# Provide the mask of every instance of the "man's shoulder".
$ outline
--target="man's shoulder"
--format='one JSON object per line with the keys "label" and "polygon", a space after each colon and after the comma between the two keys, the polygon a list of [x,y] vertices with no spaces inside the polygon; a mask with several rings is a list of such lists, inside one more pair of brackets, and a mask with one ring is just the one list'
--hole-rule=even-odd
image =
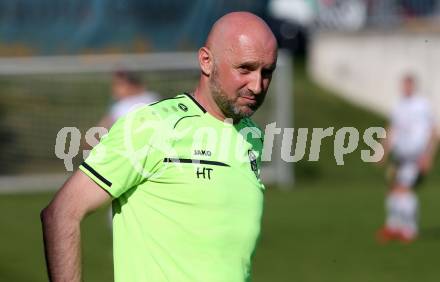
{"label": "man's shoulder", "polygon": [[184,95],[178,95],[171,98],[165,99],[146,105],[141,106],[131,111],[123,117],[119,118],[109,131],[109,136],[113,136],[113,138],[123,138],[129,140],[130,143],[136,142],[145,143],[146,139],[152,140],[159,143],[173,136],[175,128],[175,124],[184,117],[193,114],[189,99]]}
{"label": "man's shoulder", "polygon": [[427,97],[423,95],[420,94],[416,96],[416,99],[417,103],[418,103],[423,106],[428,107],[430,106],[430,102],[428,98],[429,97]]}
{"label": "man's shoulder", "polygon": [[246,133],[246,139],[252,143],[255,149],[262,149],[262,146],[264,142],[264,131],[259,127],[257,123],[255,123],[252,119],[248,118],[244,118],[243,120],[242,118],[242,126],[241,131],[245,130],[244,133]]}
{"label": "man's shoulder", "polygon": [[248,116],[247,118],[243,118],[243,122],[247,125],[253,127],[260,128],[258,124],[250,118]]}
{"label": "man's shoulder", "polygon": [[411,109],[422,112],[430,112],[431,110],[431,104],[428,98],[427,97],[420,94],[419,94],[412,97],[410,105]]}
{"label": "man's shoulder", "polygon": [[253,131],[256,132],[257,132],[262,135],[262,130],[258,124],[250,118],[243,118],[242,123],[243,121],[244,127],[248,128]]}
{"label": "man's shoulder", "polygon": [[200,109],[195,105],[193,103],[187,94],[180,94],[173,97],[160,100],[145,106],[136,111],[136,115],[141,116],[145,116],[145,121],[149,120],[153,120],[161,123],[165,126],[168,126],[172,128],[175,124],[177,122],[181,119],[188,116],[197,116],[201,115]]}

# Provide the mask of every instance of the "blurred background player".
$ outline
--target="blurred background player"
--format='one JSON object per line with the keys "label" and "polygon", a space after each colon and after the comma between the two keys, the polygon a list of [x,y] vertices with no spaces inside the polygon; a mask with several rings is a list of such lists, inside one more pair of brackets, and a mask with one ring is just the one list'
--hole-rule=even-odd
{"label": "blurred background player", "polygon": [[125,70],[119,70],[114,73],[112,79],[112,96],[115,102],[111,107],[107,115],[102,118],[98,125],[99,126],[108,129],[112,126],[115,121],[129,112],[139,107],[159,100],[159,96],[154,92],[146,90],[141,78],[137,73]]}
{"label": "blurred background player", "polygon": [[390,155],[391,160],[389,170],[390,189],[386,199],[386,220],[385,227],[378,232],[378,239],[382,242],[396,239],[405,242],[410,242],[417,238],[418,230],[418,199],[413,188],[420,183],[421,178],[427,174],[431,168],[436,149],[437,139],[433,114],[428,100],[416,92],[416,80],[412,74],[406,74],[402,80],[402,97],[392,112],[391,121],[387,131],[384,147],[385,151],[384,160]]}
{"label": "blurred background player", "polygon": [[[280,47],[287,47],[294,52],[294,60],[280,56],[273,80],[272,91],[255,117],[263,129],[270,122],[276,122],[277,128],[308,128],[305,157],[301,161],[289,163],[280,158],[283,132],[275,136],[271,162],[264,162],[267,177],[267,212],[263,220],[266,226],[255,254],[255,281],[280,281],[341,280],[341,274],[349,281],[358,281],[361,276],[376,282],[407,281],[437,281],[440,271],[435,264],[440,246],[439,220],[440,206],[436,201],[440,196],[440,163],[435,161],[421,194],[417,193],[421,202],[420,243],[412,244],[409,252],[407,248],[392,248],[396,259],[390,259],[389,252],[371,246],[364,233],[383,223],[382,202],[388,189],[382,191],[384,170],[364,162],[356,149],[343,166],[336,166],[334,154],[335,134],[322,144],[318,161],[307,161],[311,129],[318,128],[354,126],[361,132],[368,127],[383,126],[384,116],[389,116],[401,94],[400,83],[404,71],[415,71],[422,94],[427,94],[436,118],[440,121],[440,50],[440,0],[409,0],[389,1],[367,0],[307,0],[167,1],[167,6],[158,1],[129,0],[125,1],[67,1],[68,5],[48,5],[55,0],[35,0],[31,1],[0,1],[0,70],[0,148],[0,205],[9,212],[0,214],[3,240],[9,243],[0,245],[0,281],[47,281],[42,265],[41,246],[28,238],[40,238],[41,226],[35,222],[38,212],[65,180],[70,161],[80,164],[86,152],[77,149],[76,130],[69,129],[56,138],[63,127],[79,128],[80,138],[110,110],[111,79],[116,66],[141,73],[146,86],[167,98],[174,93],[192,90],[199,77],[198,63],[189,59],[204,42],[210,26],[218,17],[229,11],[242,10],[252,11],[266,18],[279,40]],[[112,281],[111,237],[107,224],[105,211],[100,211],[85,223],[84,253],[94,253],[83,263],[89,281]],[[298,140],[296,131],[293,135],[292,153]],[[284,175],[291,175],[292,184],[286,183]],[[280,194],[278,188],[292,191]],[[55,156],[54,143],[58,149]]]}
{"label": "blurred background player", "polygon": [[[103,116],[96,126],[105,128],[108,131],[117,120],[131,111],[142,106],[156,101],[160,98],[158,94],[151,91],[147,91],[142,81],[140,74],[134,72],[121,69],[114,72],[112,76],[112,94],[113,103],[105,116]],[[96,139],[89,141],[83,140],[82,147],[83,150],[88,150],[93,148],[98,143],[100,139],[99,135],[95,135]]]}
{"label": "blurred background player", "polygon": [[[113,73],[112,80],[112,97],[114,102],[109,111],[100,121],[97,126],[100,127],[105,127],[108,131],[117,120],[131,111],[144,105],[152,103],[160,99],[157,93],[151,91],[147,91],[142,82],[141,76],[135,72],[124,70],[118,70]],[[110,208],[108,214],[110,229],[112,226],[112,211]],[[85,145],[85,148],[90,148],[90,145]]]}

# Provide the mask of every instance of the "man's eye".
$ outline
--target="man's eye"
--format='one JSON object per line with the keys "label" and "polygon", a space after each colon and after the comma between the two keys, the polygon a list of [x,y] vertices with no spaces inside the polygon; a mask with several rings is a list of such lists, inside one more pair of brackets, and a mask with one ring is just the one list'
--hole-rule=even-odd
{"label": "man's eye", "polygon": [[262,72],[262,76],[268,78],[270,78],[272,76],[273,70],[263,70]]}
{"label": "man's eye", "polygon": [[241,66],[243,67],[239,67],[238,69],[240,73],[245,74],[249,73],[250,72],[249,68],[245,67]]}

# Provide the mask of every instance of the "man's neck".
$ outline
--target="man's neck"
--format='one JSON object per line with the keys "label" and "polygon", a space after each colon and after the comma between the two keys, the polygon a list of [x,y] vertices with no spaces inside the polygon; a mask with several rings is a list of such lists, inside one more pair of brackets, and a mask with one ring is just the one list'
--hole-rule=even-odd
{"label": "man's neck", "polygon": [[209,93],[203,93],[199,87],[192,93],[193,96],[197,101],[206,111],[217,119],[223,122],[226,118],[227,119],[212,97],[213,96]]}

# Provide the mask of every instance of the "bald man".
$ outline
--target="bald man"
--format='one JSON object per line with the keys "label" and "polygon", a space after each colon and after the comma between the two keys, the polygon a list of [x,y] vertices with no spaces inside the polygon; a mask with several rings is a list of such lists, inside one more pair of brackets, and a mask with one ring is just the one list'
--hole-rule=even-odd
{"label": "bald man", "polygon": [[92,151],[87,159],[59,191],[49,205],[41,212],[48,272],[51,281],[81,281],[80,222],[89,213],[111,201],[113,206],[113,248],[115,281],[229,281],[246,281],[250,279],[251,259],[260,230],[264,187],[260,178],[260,160],[263,144],[262,133],[250,118],[263,102],[276,66],[277,44],[274,36],[264,21],[251,13],[237,12],[225,15],[214,24],[204,47],[199,50],[198,56],[201,72],[199,83],[193,94],[186,93],[139,108],[117,121],[110,131]]}

